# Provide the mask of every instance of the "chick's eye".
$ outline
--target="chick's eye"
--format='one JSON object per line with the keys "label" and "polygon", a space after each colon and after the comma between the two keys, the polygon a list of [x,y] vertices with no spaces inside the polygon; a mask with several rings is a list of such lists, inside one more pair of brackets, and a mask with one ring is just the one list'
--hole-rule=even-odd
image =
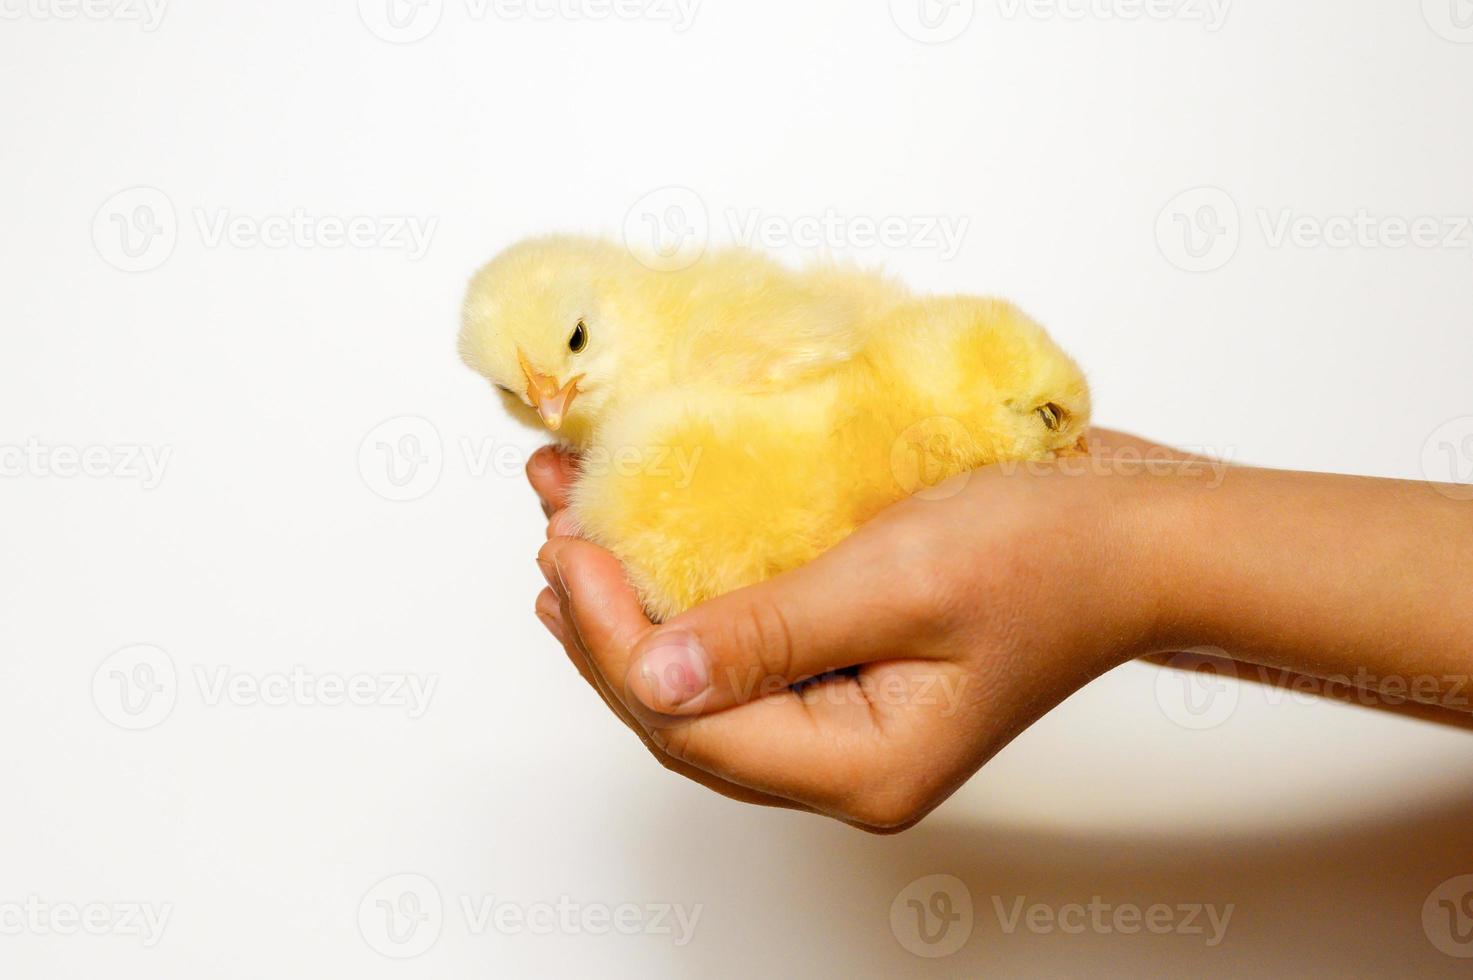
{"label": "chick's eye", "polygon": [[579,353],[586,347],[588,340],[588,330],[584,321],[579,320],[569,341],[569,349],[574,353]]}

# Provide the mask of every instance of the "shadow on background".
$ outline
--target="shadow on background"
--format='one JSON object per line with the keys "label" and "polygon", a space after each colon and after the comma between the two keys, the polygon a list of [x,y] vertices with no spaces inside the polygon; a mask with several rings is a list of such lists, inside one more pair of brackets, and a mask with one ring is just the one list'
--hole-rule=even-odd
{"label": "shadow on background", "polygon": [[[1424,930],[1423,906],[1432,890],[1453,876],[1473,872],[1473,775],[1467,775],[1446,801],[1403,814],[1336,823],[1336,800],[1326,799],[1324,826],[1275,831],[1275,813],[1265,813],[1262,833],[1221,836],[1210,826],[1182,826],[1169,833],[1107,834],[931,819],[902,835],[879,839],[801,815],[760,813],[745,840],[728,840],[725,826],[707,850],[673,855],[671,841],[690,837],[690,814],[645,814],[640,821],[648,835],[631,843],[639,867],[668,867],[673,859],[699,863],[705,911],[698,940],[670,960],[682,975],[717,975],[761,969],[788,976],[813,971],[842,976],[1036,976],[1046,963],[1049,976],[1268,975],[1272,976],[1473,976],[1473,961],[1439,952]],[[1007,932],[994,901],[1010,916],[1018,898],[1055,908],[1097,897],[1113,906],[1194,903],[1233,907],[1221,943],[1209,948],[1212,926],[1202,917],[1203,934],[1034,931],[1023,921]],[[910,953],[892,933],[889,910],[907,884],[930,874],[951,874],[964,883],[974,906],[974,925],[965,946],[949,957],[929,960]],[[1473,917],[1453,924],[1445,911],[1430,927],[1473,929]]]}

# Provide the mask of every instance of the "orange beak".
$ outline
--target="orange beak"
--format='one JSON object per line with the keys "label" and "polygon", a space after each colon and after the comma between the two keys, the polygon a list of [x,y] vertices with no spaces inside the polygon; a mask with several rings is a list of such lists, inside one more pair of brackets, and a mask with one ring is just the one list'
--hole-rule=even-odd
{"label": "orange beak", "polygon": [[528,363],[519,349],[517,359],[527,381],[526,396],[550,431],[559,430],[578,392],[578,383],[583,379],[582,375],[574,377],[563,386],[554,378],[535,371]]}

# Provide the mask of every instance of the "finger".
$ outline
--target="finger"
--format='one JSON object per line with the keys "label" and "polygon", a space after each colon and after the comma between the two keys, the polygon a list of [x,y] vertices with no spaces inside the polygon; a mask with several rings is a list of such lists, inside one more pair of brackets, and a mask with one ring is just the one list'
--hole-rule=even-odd
{"label": "finger", "polygon": [[550,539],[561,537],[578,537],[579,529],[571,511],[565,508],[557,511],[550,515],[546,536]]}
{"label": "finger", "polygon": [[[591,647],[598,668],[611,682],[623,684],[634,701],[656,714],[688,716],[719,711],[785,690],[795,683],[876,660],[929,659],[945,655],[934,610],[941,583],[904,519],[884,521],[868,526],[810,564],[765,582],[718,598],[683,613],[655,630],[635,604],[624,612],[619,634]],[[596,555],[572,542],[555,542],[549,547],[576,595],[584,575],[598,575]]]}
{"label": "finger", "polygon": [[535,612],[539,619],[557,641],[565,646],[568,642],[568,636],[559,601],[551,586],[550,587],[543,590],[538,596],[535,603]]}
{"label": "finger", "polygon": [[[927,783],[942,774],[963,769],[939,765],[956,747],[925,745],[927,741],[946,742],[928,719],[948,716],[966,702],[967,671],[958,664],[920,660],[869,664],[856,674],[828,676],[796,689],[785,687],[730,710],[693,718],[673,718],[652,713],[624,692],[607,667],[625,662],[629,651],[654,630],[612,555],[586,542],[560,539],[543,548],[560,570],[570,600],[563,612],[598,674],[665,755],[729,783],[868,826],[882,826],[902,811],[914,812],[913,799],[940,792]],[[925,759],[923,767],[905,767],[902,759]]]}
{"label": "finger", "polygon": [[544,446],[532,454],[527,463],[526,472],[530,483],[538,495],[545,513],[549,514],[568,506],[568,493],[577,474],[577,462],[574,457],[550,446]]}
{"label": "finger", "polygon": [[975,771],[963,740],[947,737],[947,712],[927,695],[940,673],[961,689],[968,678],[960,665],[919,661],[867,665],[857,676],[837,676],[714,714],[686,719],[669,719],[668,726],[651,729],[651,739],[671,757],[734,784],[795,801],[823,813],[869,828],[893,828],[912,824],[955,789],[953,773]]}
{"label": "finger", "polygon": [[634,734],[663,767],[735,801],[764,806],[809,811],[803,805],[728,782],[698,767],[675,759],[664,752],[607,687],[593,669],[576,631],[570,627],[571,617],[566,608],[566,601],[561,602],[550,587],[539,595],[536,606],[538,616],[563,646],[565,653],[583,678],[614,713]]}

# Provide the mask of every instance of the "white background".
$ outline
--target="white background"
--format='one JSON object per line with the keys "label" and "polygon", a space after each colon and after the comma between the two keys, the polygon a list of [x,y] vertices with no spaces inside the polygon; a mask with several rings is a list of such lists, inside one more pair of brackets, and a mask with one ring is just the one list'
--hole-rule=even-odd
{"label": "white background", "polygon": [[[1134,664],[1098,682],[1034,727],[919,828],[884,840],[803,816],[740,808],[664,772],[589,692],[531,614],[542,520],[518,466],[529,443],[453,353],[458,303],[472,269],[521,235],[551,230],[621,231],[653,190],[688,187],[717,242],[754,210],[791,229],[805,217],[969,221],[961,250],[865,247],[852,230],[839,253],[890,267],[920,289],[1004,293],[1031,309],[1092,374],[1100,422],[1254,463],[1413,478],[1466,478],[1473,467],[1473,247],[1314,247],[1271,238],[1279,218],[1473,216],[1473,42],[1467,0],[1235,2],[1219,24],[1184,2],[1156,20],[1130,0],[1055,7],[963,0],[926,36],[912,0],[704,0],[685,30],[660,17],[594,19],[576,7],[542,18],[430,1],[396,34],[379,0],[176,3],[145,24],[121,1],[76,18],[68,0],[0,0],[0,443],[11,463],[0,483],[0,972],[15,977],[686,975],[882,975],[1459,974],[1468,964],[1437,950],[1423,900],[1449,877],[1473,871],[1473,735],[1446,727],[1234,685],[1195,689],[1210,717],[1185,709],[1183,678]],[[460,902],[701,905],[695,937],[476,932]],[[1073,902],[1233,904],[1227,936],[1004,931],[993,906],[1021,897],[1057,910]],[[215,242],[199,228],[225,213],[251,226],[298,211],[311,218],[434,221],[429,249]],[[435,679],[428,710],[212,696],[221,676],[265,683],[296,668],[314,678]],[[929,874],[954,875],[975,904],[974,931],[950,959],[921,959],[889,913],[902,888]],[[145,902],[171,911],[163,936],[64,934],[5,916],[31,896],[52,905]],[[377,883],[401,873],[444,913],[420,924],[418,959],[381,956]],[[170,452],[157,487],[119,467],[91,477],[15,456],[27,446]],[[159,649],[150,729],[117,700],[139,643]],[[1224,230],[1193,273],[1178,216]],[[129,261],[118,220],[165,231]]]}

